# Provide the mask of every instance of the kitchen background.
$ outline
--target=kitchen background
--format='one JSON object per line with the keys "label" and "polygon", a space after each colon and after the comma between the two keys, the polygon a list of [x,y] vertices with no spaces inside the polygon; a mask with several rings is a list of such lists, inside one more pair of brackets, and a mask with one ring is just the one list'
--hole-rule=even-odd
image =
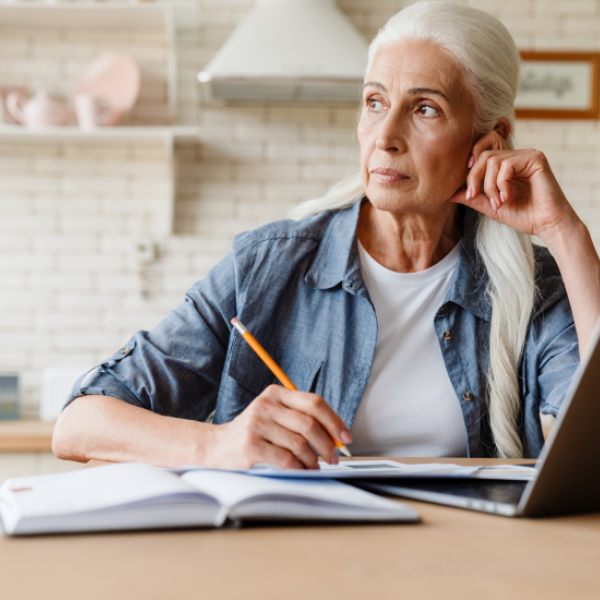
{"label": "kitchen background", "polygon": [[[138,329],[150,329],[182,300],[183,292],[229,251],[234,234],[286,216],[293,204],[323,194],[328,187],[357,167],[358,155],[355,131],[356,109],[323,107],[203,107],[196,77],[254,5],[253,0],[195,0],[172,40],[163,26],[87,28],[55,24],[4,24],[0,5],[0,84],[41,85],[57,96],[70,97],[83,66],[102,51],[119,49],[132,55],[141,67],[142,83],[138,103],[122,125],[198,125],[197,141],[176,137],[172,148],[169,134],[152,138],[50,138],[0,134],[0,373],[20,375],[22,417],[38,417],[43,370],[49,367],[91,367],[112,354]],[[516,136],[519,147],[535,147],[545,152],[567,195],[600,244],[600,122],[523,120],[517,123]],[[506,24],[520,49],[600,51],[600,0],[463,0],[467,4],[489,11]],[[338,0],[338,5],[369,42],[391,15],[412,2],[397,0]],[[169,92],[175,101],[173,121],[169,121]]]}

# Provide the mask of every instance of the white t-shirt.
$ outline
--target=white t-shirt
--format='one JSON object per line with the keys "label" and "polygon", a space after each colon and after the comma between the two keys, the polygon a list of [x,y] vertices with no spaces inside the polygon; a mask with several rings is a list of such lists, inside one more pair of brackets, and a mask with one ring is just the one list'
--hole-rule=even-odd
{"label": "white t-shirt", "polygon": [[459,400],[450,381],[434,327],[434,316],[441,306],[449,289],[458,263],[460,243],[441,261],[427,270],[415,273],[398,273],[387,269],[372,258],[359,243],[359,250],[363,277],[376,311],[378,331],[375,355],[371,372],[351,429],[354,441],[350,450],[357,456],[441,456],[459,457],[467,455],[467,435]]}

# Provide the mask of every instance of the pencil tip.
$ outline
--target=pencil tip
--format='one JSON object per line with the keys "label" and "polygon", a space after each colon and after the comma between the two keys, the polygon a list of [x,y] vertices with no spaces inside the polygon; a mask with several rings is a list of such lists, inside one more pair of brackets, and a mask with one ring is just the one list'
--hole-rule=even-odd
{"label": "pencil tip", "polygon": [[353,459],[353,457],[352,455],[346,446],[344,446],[346,445],[342,446],[338,449],[347,457]]}

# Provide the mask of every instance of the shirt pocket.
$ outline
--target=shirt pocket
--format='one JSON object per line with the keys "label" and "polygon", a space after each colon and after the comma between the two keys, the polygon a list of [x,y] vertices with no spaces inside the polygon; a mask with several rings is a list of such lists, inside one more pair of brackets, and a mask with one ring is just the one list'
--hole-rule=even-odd
{"label": "shirt pocket", "polygon": [[[236,335],[233,342],[228,375],[234,379],[237,383],[252,393],[253,397],[260,395],[269,385],[280,382],[240,335]],[[286,350],[281,350],[271,355],[272,357],[298,389],[302,391],[314,391],[317,376],[323,362],[320,358],[307,357],[296,351]]]}

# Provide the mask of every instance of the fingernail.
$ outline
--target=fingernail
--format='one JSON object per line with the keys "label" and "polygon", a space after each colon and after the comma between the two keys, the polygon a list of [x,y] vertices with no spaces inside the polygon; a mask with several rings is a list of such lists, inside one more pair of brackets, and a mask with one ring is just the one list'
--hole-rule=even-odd
{"label": "fingernail", "polygon": [[472,168],[473,165],[475,160],[474,156],[471,156],[469,159],[468,164],[468,168]]}
{"label": "fingernail", "polygon": [[335,465],[339,464],[339,457],[337,453],[334,453],[331,457],[329,463]]}
{"label": "fingernail", "polygon": [[340,436],[343,442],[346,443],[352,443],[353,439],[352,436],[349,431],[345,430],[341,432]]}
{"label": "fingernail", "polygon": [[496,212],[498,207],[497,208],[497,203],[496,203],[495,199],[491,198],[490,201],[493,211]]}
{"label": "fingernail", "polygon": [[466,193],[466,200],[470,200],[472,196],[472,192],[470,187],[468,187]]}
{"label": "fingernail", "polygon": [[506,194],[505,196],[504,192],[500,192],[500,199],[502,203],[506,202]]}

